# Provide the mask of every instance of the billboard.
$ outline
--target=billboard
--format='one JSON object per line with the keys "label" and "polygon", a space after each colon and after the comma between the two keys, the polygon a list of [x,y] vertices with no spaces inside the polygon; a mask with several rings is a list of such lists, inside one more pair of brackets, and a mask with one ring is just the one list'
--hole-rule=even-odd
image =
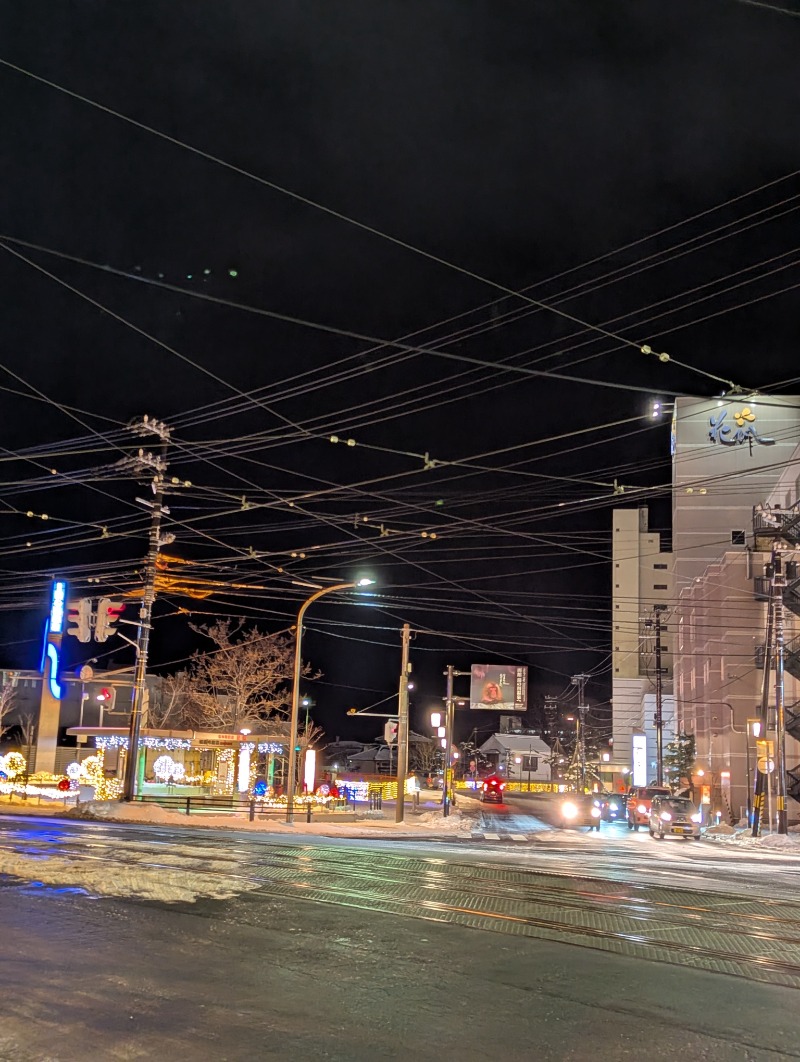
{"label": "billboard", "polygon": [[528,666],[490,665],[471,665],[470,709],[479,710],[495,710],[505,712],[522,712],[527,711]]}
{"label": "billboard", "polygon": [[639,731],[634,731],[632,735],[632,784],[636,787],[643,787],[647,785],[647,740],[645,734]]}

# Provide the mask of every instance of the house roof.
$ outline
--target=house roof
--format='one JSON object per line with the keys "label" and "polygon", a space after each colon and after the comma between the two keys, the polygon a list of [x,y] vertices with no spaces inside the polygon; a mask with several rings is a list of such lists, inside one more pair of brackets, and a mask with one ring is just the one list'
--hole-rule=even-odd
{"label": "house roof", "polygon": [[517,734],[495,733],[479,748],[480,752],[505,752],[532,753],[542,756],[550,755],[550,747],[538,736],[526,734]]}

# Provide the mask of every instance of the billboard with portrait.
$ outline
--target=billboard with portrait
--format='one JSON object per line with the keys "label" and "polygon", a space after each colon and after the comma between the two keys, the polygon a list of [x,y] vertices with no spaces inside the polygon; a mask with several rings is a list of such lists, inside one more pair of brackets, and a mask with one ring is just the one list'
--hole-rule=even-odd
{"label": "billboard with portrait", "polygon": [[527,666],[506,665],[471,665],[470,709],[479,710],[495,710],[505,712],[523,712],[527,710],[528,670]]}

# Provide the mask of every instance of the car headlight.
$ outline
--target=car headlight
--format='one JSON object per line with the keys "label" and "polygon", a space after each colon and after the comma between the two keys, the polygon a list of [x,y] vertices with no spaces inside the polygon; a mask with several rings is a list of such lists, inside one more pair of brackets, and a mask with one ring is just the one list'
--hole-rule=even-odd
{"label": "car headlight", "polygon": [[595,805],[591,809],[591,815],[594,817],[601,817],[601,809]]}
{"label": "car headlight", "polygon": [[565,818],[573,818],[577,816],[578,810],[575,804],[571,803],[565,803],[562,807],[562,812]]}
{"label": "car headlight", "polygon": [[647,814],[648,810],[646,806],[640,803],[637,807],[637,812],[641,814]]}
{"label": "car headlight", "polygon": [[699,812],[691,815],[691,821],[699,824],[702,820],[702,816]]}
{"label": "car headlight", "polygon": [[618,811],[619,807],[617,803],[612,803],[609,805],[609,809],[614,811]]}
{"label": "car headlight", "polygon": [[663,811],[660,815],[661,820],[667,822],[671,821],[672,817],[671,813],[667,811]]}

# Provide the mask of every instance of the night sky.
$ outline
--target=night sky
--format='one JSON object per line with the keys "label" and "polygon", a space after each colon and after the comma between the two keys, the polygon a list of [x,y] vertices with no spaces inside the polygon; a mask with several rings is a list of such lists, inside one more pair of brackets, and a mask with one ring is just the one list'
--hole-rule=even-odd
{"label": "night sky", "polygon": [[[0,634],[4,666],[36,667],[48,580],[63,572],[77,593],[124,592],[139,584],[148,516],[135,500],[144,490],[118,462],[142,443],[125,426],[146,412],[171,426],[170,474],[193,485],[172,491],[169,528],[192,575],[254,588],[221,590],[204,603],[166,594],[158,603],[151,659],[156,670],[176,669],[198,643],[187,627],[220,613],[285,630],[307,592],[292,580],[340,581],[371,573],[376,591],[358,606],[327,598],[309,613],[304,656],[325,673],[310,691],[327,734],[370,737],[381,721],[346,717],[396,691],[402,623],[414,628],[414,726],[443,694],[443,666],[502,661],[531,666],[531,723],[544,693],[562,694],[576,670],[592,673],[587,692],[600,713],[610,694],[610,512],[615,504],[650,502],[652,526],[669,531],[668,430],[648,416],[653,397],[718,394],[728,384],[795,394],[798,384],[800,5],[722,0],[486,0],[327,0],[20,3],[0,0],[2,112],[2,288]],[[72,661],[130,663],[126,647],[72,644]],[[491,716],[461,714],[457,734],[492,727]],[[667,364],[639,352],[644,343],[671,355]]]}

